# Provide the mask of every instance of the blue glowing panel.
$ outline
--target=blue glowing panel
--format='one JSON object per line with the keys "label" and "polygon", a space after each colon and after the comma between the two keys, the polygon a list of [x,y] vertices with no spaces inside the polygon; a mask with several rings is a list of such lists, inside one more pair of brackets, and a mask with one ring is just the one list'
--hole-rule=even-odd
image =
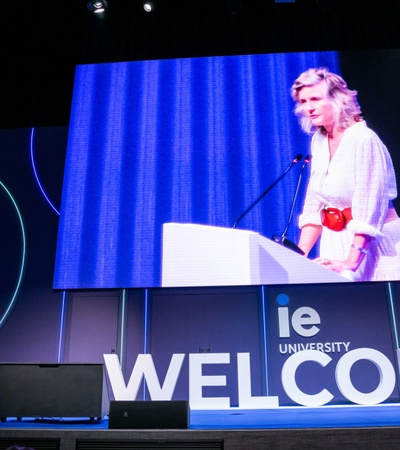
{"label": "blue glowing panel", "polygon": [[[57,250],[54,285],[58,289],[136,287],[155,287],[161,284],[161,262],[162,224],[168,222],[195,223],[231,227],[238,217],[284,170],[297,153],[308,154],[309,138],[302,133],[292,111],[293,105],[289,92],[291,84],[300,73],[310,67],[327,66],[333,71],[339,71],[337,54],[333,52],[311,53],[255,55],[180,59],[87,65],[77,66],[70,125]],[[294,170],[242,220],[239,227],[256,231],[268,237],[284,232],[299,171]],[[288,234],[289,239],[297,240],[297,227],[292,225]],[[296,215],[302,205],[300,197]]]}

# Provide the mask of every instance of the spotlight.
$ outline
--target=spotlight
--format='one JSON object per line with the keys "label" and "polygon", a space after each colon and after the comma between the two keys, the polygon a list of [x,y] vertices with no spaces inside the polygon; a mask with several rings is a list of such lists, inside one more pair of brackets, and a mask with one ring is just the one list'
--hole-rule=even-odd
{"label": "spotlight", "polygon": [[151,3],[147,2],[143,4],[143,8],[147,13],[148,11],[148,13],[152,11],[153,7]]}
{"label": "spotlight", "polygon": [[242,5],[240,0],[228,0],[226,1],[226,5],[229,15],[232,17],[237,17],[239,16],[241,11]]}
{"label": "spotlight", "polygon": [[96,14],[103,13],[108,8],[108,4],[106,0],[91,0],[87,5],[88,10]]}

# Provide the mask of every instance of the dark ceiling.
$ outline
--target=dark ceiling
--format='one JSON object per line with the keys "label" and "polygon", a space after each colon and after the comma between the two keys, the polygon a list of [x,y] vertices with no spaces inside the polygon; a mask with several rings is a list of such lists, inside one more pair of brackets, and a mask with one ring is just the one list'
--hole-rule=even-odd
{"label": "dark ceiling", "polygon": [[108,0],[109,6],[106,16],[102,18],[90,14],[86,7],[87,0],[18,0],[10,0],[1,4],[0,21],[1,53],[2,57],[1,76],[1,101],[0,128],[60,125],[68,125],[75,64],[145,59],[292,51],[400,48],[400,0],[298,0],[294,3],[276,3],[272,0],[154,0],[155,10],[150,14],[143,11],[143,0]]}

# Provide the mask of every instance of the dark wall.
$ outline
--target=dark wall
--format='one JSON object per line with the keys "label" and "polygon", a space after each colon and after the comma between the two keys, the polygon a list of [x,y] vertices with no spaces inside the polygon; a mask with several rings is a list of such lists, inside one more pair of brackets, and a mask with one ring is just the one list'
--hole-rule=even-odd
{"label": "dark wall", "polygon": [[152,14],[144,13],[141,0],[109,0],[109,9],[105,18],[91,16],[86,7],[87,0],[70,0],[66,2],[21,0],[17,2],[3,1],[0,22],[0,33],[2,68],[0,76],[0,128],[68,124],[75,64],[96,62],[257,53],[297,51],[400,48],[400,6],[397,0],[379,2],[373,0],[298,0],[293,3],[276,3],[272,0],[255,0],[250,3],[243,0],[204,0],[200,2],[189,2],[185,0],[157,0]]}
{"label": "dark wall", "polygon": [[58,208],[60,202],[65,150],[68,131],[67,127],[51,127],[35,131],[35,165],[31,164],[31,129],[25,128],[0,130],[0,181],[8,189],[20,211],[25,230],[26,246],[26,264],[19,291],[14,302],[13,295],[18,284],[19,270],[21,266],[22,234],[16,211],[11,200],[2,188],[0,194],[1,213],[0,232],[1,249],[0,256],[0,314],[1,318],[13,303],[15,306],[0,332],[0,361],[32,361],[40,359],[54,361],[57,357],[57,352],[61,298],[60,293],[52,291],[52,283],[58,223],[58,216],[45,200],[39,188],[34,175],[33,166],[35,166],[47,194]]}

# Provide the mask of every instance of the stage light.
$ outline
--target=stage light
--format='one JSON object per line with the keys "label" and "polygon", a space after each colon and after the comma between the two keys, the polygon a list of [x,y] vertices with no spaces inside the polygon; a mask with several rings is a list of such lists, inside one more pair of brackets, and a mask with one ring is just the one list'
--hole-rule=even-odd
{"label": "stage light", "polygon": [[108,4],[106,0],[91,0],[87,5],[88,10],[96,14],[104,13],[107,8],[108,8]]}
{"label": "stage light", "polygon": [[226,5],[228,12],[231,17],[235,17],[239,16],[241,11],[242,5],[240,0],[227,0]]}
{"label": "stage light", "polygon": [[145,4],[144,2],[143,9],[147,12],[151,12],[153,8],[153,7],[152,3],[150,3],[146,2]]}

